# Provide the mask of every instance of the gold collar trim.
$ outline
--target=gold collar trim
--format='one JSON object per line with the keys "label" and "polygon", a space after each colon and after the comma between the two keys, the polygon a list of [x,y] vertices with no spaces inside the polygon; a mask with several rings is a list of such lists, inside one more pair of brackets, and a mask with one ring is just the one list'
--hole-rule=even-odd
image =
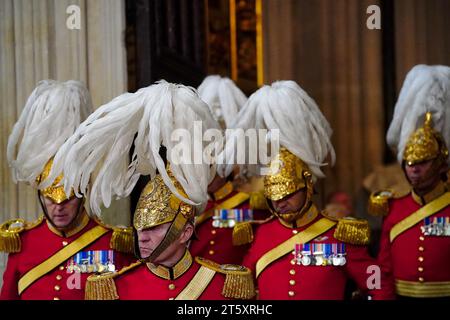
{"label": "gold collar trim", "polygon": [[86,227],[90,220],[90,219],[85,210],[83,208],[83,210],[78,218],[77,216],[78,223],[74,223],[75,226],[69,230],[67,230],[61,231],[57,229],[47,220],[47,225],[50,230],[51,231],[57,235],[61,237],[65,237],[67,238],[72,236],[79,232]]}
{"label": "gold collar trim", "polygon": [[297,228],[302,227],[310,223],[318,216],[319,212],[317,208],[314,204],[315,203],[311,203],[311,205],[309,209],[298,219],[297,219],[295,224],[291,223],[291,224],[287,223],[281,219],[278,219],[281,224],[286,227],[291,228]]}
{"label": "gold collar trim", "polygon": [[148,268],[152,273],[161,278],[168,280],[174,280],[178,278],[184,274],[192,265],[193,259],[189,251],[190,250],[186,250],[183,256],[174,266],[170,268],[160,265],[157,266],[151,263],[146,264]]}
{"label": "gold collar trim", "polygon": [[221,200],[226,197],[232,193],[234,189],[233,185],[231,181],[227,181],[220,189],[213,193],[213,199],[216,201]]}
{"label": "gold collar trim", "polygon": [[422,206],[434,200],[446,192],[447,192],[447,187],[445,183],[441,181],[440,181],[436,187],[431,191],[425,195],[424,196],[420,196],[416,194],[414,190],[411,191],[412,196],[415,202]]}

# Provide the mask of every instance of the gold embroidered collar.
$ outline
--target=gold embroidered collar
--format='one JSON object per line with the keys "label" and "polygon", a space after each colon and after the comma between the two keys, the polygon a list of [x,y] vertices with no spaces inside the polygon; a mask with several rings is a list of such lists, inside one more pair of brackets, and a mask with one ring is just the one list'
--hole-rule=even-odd
{"label": "gold embroidered collar", "polygon": [[146,264],[148,268],[152,273],[161,278],[168,280],[175,280],[181,276],[191,267],[193,260],[189,250],[186,250],[182,258],[172,267],[167,267],[160,265],[157,266],[151,263]]}
{"label": "gold embroidered collar", "polygon": [[61,231],[57,229],[47,220],[47,225],[50,230],[51,231],[57,235],[61,237],[65,237],[67,238],[72,236],[76,234],[82,230],[86,227],[90,220],[90,219],[85,210],[83,208],[83,210],[77,218],[78,223],[76,222],[73,223],[74,227],[68,230]]}
{"label": "gold embroidered collar", "polygon": [[213,193],[213,199],[216,201],[221,200],[226,197],[232,193],[234,189],[233,185],[231,181],[227,181],[220,189]]}
{"label": "gold embroidered collar", "polygon": [[447,187],[445,183],[441,181],[434,189],[425,195],[421,196],[417,195],[413,189],[411,193],[414,200],[414,201],[420,205],[424,205],[432,201],[440,196],[446,192],[447,192]]}

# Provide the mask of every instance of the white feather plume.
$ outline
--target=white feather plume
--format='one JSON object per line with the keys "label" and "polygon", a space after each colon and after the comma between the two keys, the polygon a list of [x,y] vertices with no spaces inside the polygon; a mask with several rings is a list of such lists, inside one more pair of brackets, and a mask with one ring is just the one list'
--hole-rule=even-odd
{"label": "white feather plume", "polygon": [[92,104],[90,95],[86,87],[81,82],[72,80],[65,82],[60,82],[52,80],[44,80],[39,82],[28,99],[18,121],[14,126],[7,145],[7,159],[12,171],[13,182],[23,181],[35,186],[36,177],[40,175],[45,165],[55,154],[60,147],[74,132],[79,125],[92,111]]}
{"label": "white feather plume", "polygon": [[210,75],[205,78],[198,88],[199,95],[208,105],[215,119],[220,122],[224,121],[227,128],[231,125],[240,110],[247,100],[247,98],[244,93],[240,90],[232,80],[226,77],[222,77],[218,75]]}
{"label": "white feather plume", "polygon": [[404,149],[409,138],[414,131],[423,125],[426,112],[432,112],[433,127],[442,134],[448,147],[450,144],[450,67],[438,65],[434,66],[422,65],[417,65],[408,72],[406,77],[395,106],[393,119],[387,133],[387,143],[397,154],[397,158],[398,162],[402,163]]}
{"label": "white feather plume", "polygon": [[[194,121],[202,121],[201,136],[207,128],[220,129],[214,120],[207,106],[198,96],[197,92],[192,88],[161,81],[153,85],[139,90],[135,93],[125,93],[99,108],[81,124],[76,132],[60,149],[56,155],[50,177],[44,182],[43,187],[60,173],[65,173],[63,182],[67,193],[71,188],[86,195],[92,172],[96,169],[98,173],[90,189],[90,206],[94,213],[99,215],[101,211],[100,206],[109,207],[112,196],[125,197],[129,195],[141,175],[155,176],[157,169],[169,189],[186,203],[202,207],[207,201],[207,186],[214,170],[210,170],[210,165],[202,161],[198,164],[193,164],[196,156],[192,149],[192,140],[181,143],[171,138],[175,129],[182,129],[194,139]],[[161,145],[165,146],[172,173],[182,186],[188,197],[183,197],[176,189],[167,172],[159,152]],[[176,164],[171,152],[181,145],[188,147],[191,153],[188,157],[191,163],[187,161]],[[120,169],[124,162],[129,163],[127,171]],[[131,162],[129,160],[130,148],[134,146]],[[201,152],[206,144],[201,140],[200,144]]]}
{"label": "white feather plume", "polygon": [[[235,122],[230,127],[235,128],[248,129],[252,128],[272,130],[279,129],[280,137],[280,145],[285,147],[294,154],[308,164],[312,172],[314,179],[324,177],[321,167],[326,165],[325,160],[329,153],[331,157],[331,164],[335,163],[335,153],[330,138],[332,134],[332,130],[328,122],[313,99],[293,81],[277,81],[270,86],[266,85],[262,87],[251,96],[238,115]],[[219,155],[218,164],[218,172],[224,176],[228,175],[232,170],[236,155],[236,151],[233,144],[228,143],[233,136],[227,137],[227,142],[223,152]]]}

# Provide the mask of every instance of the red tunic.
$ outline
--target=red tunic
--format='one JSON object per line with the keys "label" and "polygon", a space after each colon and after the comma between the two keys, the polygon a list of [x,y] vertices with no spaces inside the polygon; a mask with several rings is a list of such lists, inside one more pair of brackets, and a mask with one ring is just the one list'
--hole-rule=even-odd
{"label": "red tunic", "polygon": [[[118,295],[120,300],[168,300],[176,298],[181,291],[186,287],[198,271],[201,266],[194,260],[188,270],[173,280],[165,279],[154,274],[149,269],[145,264],[140,265],[114,278]],[[224,274],[216,273],[211,281],[198,299],[201,300],[225,300],[221,293],[224,285],[225,278]]]}
{"label": "red tunic", "polygon": [[[294,258],[294,250],[273,262],[263,270],[255,282],[259,292],[259,300],[343,300],[346,282],[349,278],[353,279],[361,290],[367,291],[366,281],[371,274],[366,272],[369,265],[375,265],[376,261],[369,256],[366,247],[346,244],[347,259],[345,266],[305,266],[296,264]],[[267,252],[294,236],[294,231],[301,232],[323,217],[319,216],[305,226],[293,229],[283,226],[277,219],[261,225],[257,231],[251,248],[247,256],[244,260],[243,265],[255,271],[257,261]],[[386,283],[382,278],[380,290],[372,290],[368,292],[375,299],[388,299],[393,298],[392,293],[385,289]],[[335,227],[332,228],[309,243],[343,243],[333,237]]]}
{"label": "red tunic", "polygon": [[[211,217],[199,225],[196,226],[196,234],[198,239],[194,239],[190,246],[190,250],[193,256],[198,256],[213,260],[220,264],[228,263],[233,264],[241,264],[244,257],[249,249],[249,245],[234,246],[232,240],[233,228],[217,228],[213,226],[213,218]],[[218,201],[209,200],[205,211],[206,211],[229,199],[237,194],[237,191],[232,191],[229,195]],[[253,210],[254,219],[258,220],[263,219],[269,216],[269,212],[265,210]],[[233,208],[240,209],[250,209],[249,201],[248,200]],[[254,224],[253,228],[254,232],[257,227]]]}
{"label": "red tunic", "polygon": [[[424,224],[423,220],[397,236],[391,244],[390,239],[390,232],[393,226],[421,208],[423,206],[414,199],[413,192],[403,197],[390,200],[389,205],[389,212],[383,222],[379,255],[378,259],[384,273],[388,275],[392,275],[396,280],[416,282],[417,284],[435,282],[448,282],[445,296],[450,295],[450,236],[432,236],[423,234],[421,228]],[[430,216],[431,220],[437,217],[443,217],[444,221],[450,217],[450,205]],[[444,193],[440,192],[439,194],[435,194],[434,199]]]}
{"label": "red tunic", "polygon": [[[78,232],[69,237],[65,238],[51,231],[45,221],[36,227],[28,231],[24,231],[20,234],[21,240],[21,251],[17,253],[10,253],[8,259],[7,266],[3,276],[3,284],[0,296],[0,300],[64,300],[84,300],[84,291],[86,279],[90,273],[81,273],[76,274],[67,272],[67,261],[49,272],[37,280],[23,291],[21,295],[18,294],[18,280],[30,270],[56,253],[66,245],[74,241],[84,233],[98,225],[94,220],[89,219],[87,225]],[[110,241],[112,234],[112,230],[110,230],[94,242],[80,251],[103,250],[110,250]],[[114,264],[116,268],[120,268],[130,263],[132,257],[115,252],[115,259]]]}

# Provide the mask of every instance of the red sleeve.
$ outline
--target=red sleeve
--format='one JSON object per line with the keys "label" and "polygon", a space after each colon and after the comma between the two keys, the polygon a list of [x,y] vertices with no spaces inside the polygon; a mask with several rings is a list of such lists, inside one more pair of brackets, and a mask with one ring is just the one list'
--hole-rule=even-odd
{"label": "red sleeve", "polygon": [[368,255],[367,247],[363,246],[357,246],[347,245],[347,257],[346,270],[350,278],[354,280],[359,288],[364,292],[370,295],[375,300],[390,300],[395,299],[395,295],[392,289],[391,282],[383,272],[379,272],[380,278],[380,288],[369,289],[368,286],[374,282],[368,281],[370,276],[376,276],[376,273],[368,267],[373,266],[375,271],[378,266],[377,261]]}
{"label": "red sleeve", "polygon": [[381,270],[382,278],[388,279],[388,283],[389,289],[395,297],[394,279],[392,267],[391,256],[391,244],[389,238],[390,231],[392,226],[390,221],[387,216],[383,221],[381,234],[380,241],[380,247],[377,259],[378,264]]}
{"label": "red sleeve", "polygon": [[20,275],[18,270],[19,260],[20,253],[14,253],[8,255],[8,260],[7,264],[6,269],[3,275],[3,284],[0,295],[0,300],[19,300],[20,298],[18,291],[18,282],[20,278]]}

